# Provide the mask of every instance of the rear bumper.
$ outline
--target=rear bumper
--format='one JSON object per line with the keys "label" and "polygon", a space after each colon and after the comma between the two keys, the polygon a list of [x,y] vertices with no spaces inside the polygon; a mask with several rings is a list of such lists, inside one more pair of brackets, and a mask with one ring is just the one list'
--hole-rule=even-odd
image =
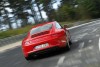
{"label": "rear bumper", "polygon": [[28,56],[41,55],[48,53],[50,53],[54,51],[59,50],[59,47],[55,46],[56,47],[53,47],[39,51],[29,53]]}
{"label": "rear bumper", "polygon": [[[65,47],[66,41],[66,36],[61,36],[63,37],[56,37],[42,42],[34,45],[26,46],[22,46],[24,55],[26,57],[31,54],[39,54],[51,51],[56,49],[57,47],[57,49],[63,47]],[[34,49],[36,46],[37,45],[46,44],[44,43],[48,43],[50,45],[48,47],[41,49],[38,50]]]}
{"label": "rear bumper", "polygon": [[65,44],[64,44],[60,46],[57,45],[46,48],[39,50],[35,50],[27,52],[23,52],[25,57],[26,57],[30,55],[36,55],[40,54],[49,53],[49,52],[57,50],[63,47],[65,47]]}

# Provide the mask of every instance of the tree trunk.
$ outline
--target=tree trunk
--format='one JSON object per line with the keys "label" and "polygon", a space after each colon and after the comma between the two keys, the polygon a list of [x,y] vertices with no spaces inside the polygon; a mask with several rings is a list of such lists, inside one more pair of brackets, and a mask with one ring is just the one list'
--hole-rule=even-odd
{"label": "tree trunk", "polygon": [[6,11],[5,8],[4,9],[7,19],[6,21],[8,22],[9,28],[10,29],[12,29],[12,26],[8,16]]}
{"label": "tree trunk", "polygon": [[[10,21],[8,21],[9,29],[12,29],[12,26]],[[8,20],[9,20],[9,19],[8,18]]]}
{"label": "tree trunk", "polygon": [[[15,21],[17,28],[19,27],[17,21],[16,15],[14,15]],[[13,11],[15,14],[14,8]]]}
{"label": "tree trunk", "polygon": [[39,11],[42,22],[44,21],[40,8],[38,3],[37,2],[38,11]]}
{"label": "tree trunk", "polygon": [[15,20],[15,21],[17,28],[19,28],[16,17]]}
{"label": "tree trunk", "polygon": [[33,15],[32,16],[34,19],[35,23],[39,22],[38,21],[37,16],[36,18],[36,13],[33,8],[32,5],[35,3],[31,3],[30,8],[31,6],[31,11]]}

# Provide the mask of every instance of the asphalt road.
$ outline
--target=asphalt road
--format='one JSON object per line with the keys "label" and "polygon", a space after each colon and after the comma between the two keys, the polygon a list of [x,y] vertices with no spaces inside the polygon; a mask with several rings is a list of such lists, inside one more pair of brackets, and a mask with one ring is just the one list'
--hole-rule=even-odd
{"label": "asphalt road", "polygon": [[90,23],[86,25],[71,29],[70,28],[70,32],[73,44],[72,43],[71,50],[67,52],[68,51],[61,51],[57,50],[56,52],[53,52],[45,54],[45,56],[40,56],[36,59],[30,61],[26,61],[23,56],[21,49],[21,47],[20,46],[13,49],[9,49],[5,52],[0,53],[0,67],[100,67],[100,20],[95,20],[97,21],[93,21],[93,23]]}

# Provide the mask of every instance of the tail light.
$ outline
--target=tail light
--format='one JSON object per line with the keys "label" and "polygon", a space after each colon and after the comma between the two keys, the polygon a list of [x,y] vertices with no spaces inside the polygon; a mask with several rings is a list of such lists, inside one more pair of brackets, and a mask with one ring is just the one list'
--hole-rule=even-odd
{"label": "tail light", "polygon": [[25,46],[28,46],[32,44],[32,42],[30,41],[26,41],[25,44]]}

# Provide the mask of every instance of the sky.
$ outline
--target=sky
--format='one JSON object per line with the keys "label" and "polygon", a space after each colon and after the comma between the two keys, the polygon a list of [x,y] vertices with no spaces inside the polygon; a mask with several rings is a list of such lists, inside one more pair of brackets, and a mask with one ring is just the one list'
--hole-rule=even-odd
{"label": "sky", "polygon": [[[56,9],[58,8],[58,5],[60,5],[60,0],[57,0],[57,3],[53,4],[53,8]],[[46,14],[43,10],[42,14],[44,18],[47,18]]]}

